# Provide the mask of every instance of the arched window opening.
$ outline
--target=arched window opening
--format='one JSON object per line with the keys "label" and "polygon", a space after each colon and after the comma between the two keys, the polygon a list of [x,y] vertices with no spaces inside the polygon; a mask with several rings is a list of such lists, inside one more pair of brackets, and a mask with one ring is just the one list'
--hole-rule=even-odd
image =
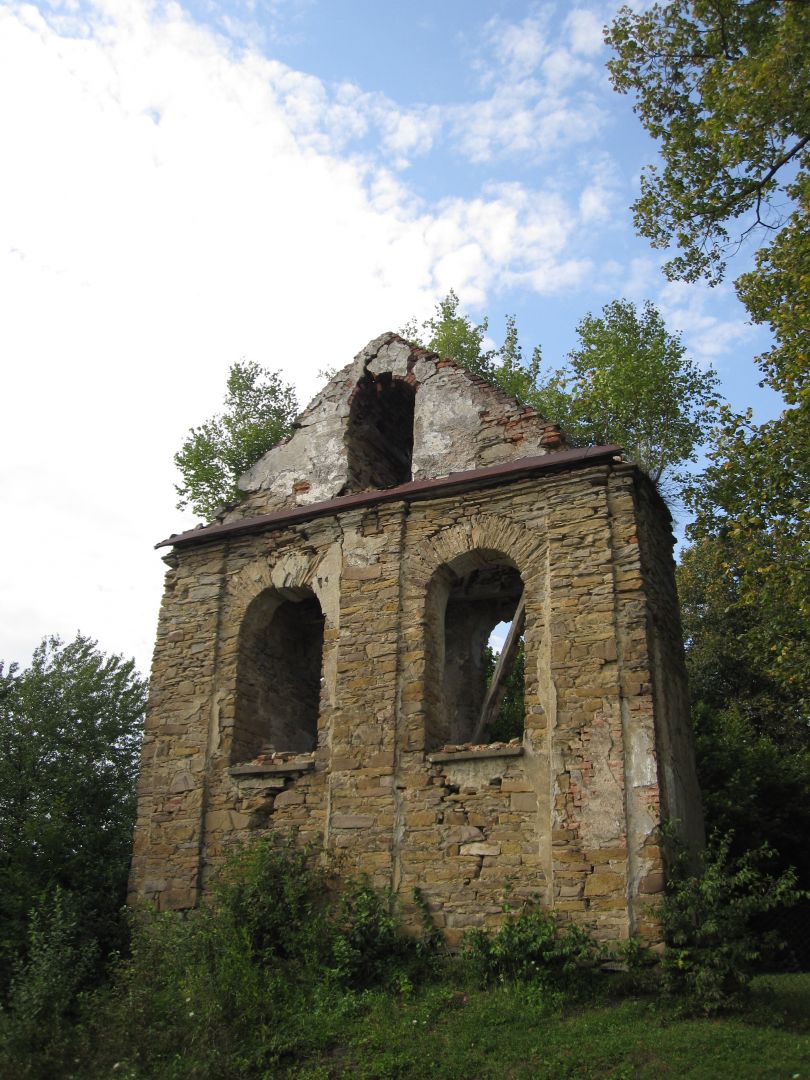
{"label": "arched window opening", "polygon": [[359,492],[371,488],[390,488],[411,480],[413,441],[415,389],[411,384],[388,373],[382,373],[376,376],[366,373],[357,384],[352,401],[346,436],[348,463],[348,478],[343,493]]}
{"label": "arched window opening", "polygon": [[321,687],[324,632],[324,617],[316,596],[308,589],[285,589],[283,596],[274,590],[268,590],[256,597],[247,610],[240,633],[235,726],[231,757],[234,762],[248,760],[264,750],[307,752],[316,748]]}
{"label": "arched window opening", "polygon": [[[523,678],[522,673],[523,583],[517,570],[495,552],[476,553],[478,565],[463,564],[453,569],[444,566],[438,575],[440,599],[435,598],[433,649],[438,661],[435,672],[441,679],[441,693],[434,703],[428,723],[427,740],[429,750],[448,744],[482,743],[521,735],[523,728]],[[509,624],[500,656],[496,655],[491,642],[493,631],[499,624]],[[443,619],[439,614],[443,603]]]}

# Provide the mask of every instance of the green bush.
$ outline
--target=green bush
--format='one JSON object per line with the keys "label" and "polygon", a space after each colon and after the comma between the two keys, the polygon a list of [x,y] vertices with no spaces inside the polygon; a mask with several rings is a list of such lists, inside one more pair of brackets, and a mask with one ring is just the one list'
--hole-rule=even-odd
{"label": "green bush", "polygon": [[57,888],[41,897],[30,916],[26,960],[17,962],[12,976],[7,1010],[0,1012],[0,1075],[24,1078],[49,1078],[60,1073],[59,1067],[75,1049],[77,1042],[76,1022],[80,1003],[80,994],[96,966],[96,947],[81,939],[75,905],[69,895]]}
{"label": "green bush", "polygon": [[297,849],[292,842],[271,837],[236,852],[212,884],[210,902],[184,916],[142,911],[135,920],[131,958],[119,967],[110,990],[99,994],[93,1005],[89,1041],[96,1044],[93,1076],[107,1076],[116,1065],[116,1075],[171,1080],[273,1075],[283,1064],[336,1040],[347,1017],[358,1008],[358,992],[377,987],[398,991],[431,975],[431,948],[404,935],[391,911],[391,897],[377,894],[365,878],[340,885],[320,867],[313,851]]}
{"label": "green bush", "polygon": [[667,894],[660,911],[667,947],[663,960],[664,981],[669,991],[679,996],[687,1009],[707,1015],[740,1006],[763,954],[779,944],[774,935],[763,935],[752,926],[754,918],[796,902],[803,895],[796,888],[796,876],[792,869],[775,876],[765,869],[776,855],[767,845],[736,858],[730,855],[731,839],[728,835],[714,837],[702,855],[699,866],[694,868],[694,859],[670,834],[667,838],[670,868]]}
{"label": "green bush", "polygon": [[503,924],[495,932],[477,928],[466,933],[464,941],[464,954],[469,970],[483,986],[517,981],[535,983],[545,988],[569,992],[581,989],[591,981],[594,966],[608,954],[584,929],[573,924],[560,927],[552,913],[526,904],[516,913],[507,909]]}

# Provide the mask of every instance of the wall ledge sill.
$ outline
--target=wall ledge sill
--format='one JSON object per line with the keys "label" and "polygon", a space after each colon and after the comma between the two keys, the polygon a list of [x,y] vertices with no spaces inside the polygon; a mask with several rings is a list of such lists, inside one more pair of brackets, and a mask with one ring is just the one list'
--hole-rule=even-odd
{"label": "wall ledge sill", "polygon": [[521,746],[492,746],[494,747],[470,750],[433,752],[427,755],[427,760],[431,763],[439,763],[468,760],[493,759],[507,757],[515,757],[523,755],[525,749]]}
{"label": "wall ledge sill", "polygon": [[234,777],[276,775],[293,775],[311,771],[315,764],[314,760],[293,760],[288,761],[262,764],[250,763],[236,765],[229,769],[230,775]]}

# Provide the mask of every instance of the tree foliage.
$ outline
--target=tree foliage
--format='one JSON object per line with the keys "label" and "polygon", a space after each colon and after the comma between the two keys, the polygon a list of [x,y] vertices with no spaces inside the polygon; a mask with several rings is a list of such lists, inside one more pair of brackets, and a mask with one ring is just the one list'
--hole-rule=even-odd
{"label": "tree foliage", "polygon": [[[749,414],[723,409],[711,437],[706,470],[689,485],[685,498],[695,517],[679,573],[701,774],[710,821],[736,831],[736,845],[768,840],[784,860],[801,867],[807,885],[809,868],[801,835],[784,820],[779,799],[789,799],[794,822],[809,819],[808,752],[810,745],[810,559],[810,400],[807,387],[810,267],[810,61],[810,4],[791,0],[669,0],[637,14],[623,7],[606,34],[615,55],[609,65],[615,88],[635,94],[635,111],[659,145],[663,166],[647,166],[634,210],[637,229],[661,249],[674,244],[680,251],[664,267],[671,279],[721,281],[728,260],[746,239],[761,243],[752,266],[736,280],[737,293],[755,322],[771,325],[775,343],[758,361],[770,386],[791,406],[778,418],[756,426]],[[778,761],[786,787],[779,792]]]}
{"label": "tree foliage", "polygon": [[684,462],[693,460],[715,406],[716,377],[713,371],[702,371],[687,355],[679,335],[667,330],[663,318],[652,303],[646,302],[640,312],[627,300],[617,300],[605,306],[600,316],[587,315],[578,326],[579,343],[569,354],[567,364],[555,370],[543,371],[541,349],[535,346],[530,359],[525,361],[515,318],[508,315],[503,345],[487,349],[488,319],[476,324],[459,310],[459,300],[452,291],[437,306],[434,316],[419,326],[410,322],[402,333],[436,352],[451,358],[559,424],[574,441],[584,444],[619,444],[658,482]]}
{"label": "tree foliage", "polygon": [[79,635],[67,645],[56,637],[45,638],[36,649],[29,668],[0,664],[0,975],[0,995],[7,986],[12,964],[25,945],[29,913],[57,889],[83,926],[84,933],[105,948],[113,946],[120,929],[118,913],[125,896],[135,809],[135,788],[146,687],[131,661],[101,653],[92,639]]}
{"label": "tree foliage", "polygon": [[188,506],[207,520],[213,519],[218,509],[238,498],[238,478],[267,451],[290,435],[298,406],[293,387],[284,383],[278,373],[269,371],[252,362],[240,362],[230,366],[224,411],[191,431],[174,459],[184,481],[175,487],[179,497],[177,505],[181,510]]}
{"label": "tree foliage", "polygon": [[724,645],[700,646],[718,657],[730,653],[768,682],[783,717],[787,711],[806,726],[810,717],[810,637],[806,631],[810,620],[810,512],[810,435],[804,422],[803,410],[796,409],[769,423],[755,427],[748,416],[726,411],[709,455],[709,467],[688,487],[687,503],[697,516],[688,533],[696,546],[684,556],[683,580],[691,591],[697,576],[703,579],[706,591],[700,620],[691,615],[693,639],[700,641],[713,617],[716,623],[710,637],[723,639]]}
{"label": "tree foliage", "polygon": [[777,852],[779,868],[796,867],[802,887],[810,887],[810,857],[805,840],[810,824],[810,741],[804,701],[805,682],[793,677],[800,670],[795,651],[804,645],[805,625],[780,577],[777,562],[759,592],[746,581],[745,558],[736,559],[734,538],[707,536],[692,545],[682,554],[678,577],[693,710],[697,762],[707,823],[722,834],[730,834],[734,856],[766,843]]}
{"label": "tree foliage", "polygon": [[[487,734],[490,741],[508,741],[513,738],[522,738],[524,732],[525,714],[525,640],[521,635],[512,665],[504,680],[504,696],[498,713]],[[487,687],[491,684],[498,660],[498,655],[488,643],[485,653],[485,666]]]}
{"label": "tree foliage", "polygon": [[680,335],[669,332],[658,309],[648,300],[640,312],[627,300],[615,300],[604,307],[601,316],[586,315],[577,328],[579,343],[569,354],[567,366],[553,373],[539,389],[538,401],[554,402],[559,420],[566,431],[579,441],[591,444],[618,443],[658,484],[667,473],[694,459],[716,405],[717,379],[713,370],[702,370],[687,354]]}
{"label": "tree foliage", "polygon": [[717,282],[723,277],[727,258],[748,238],[772,238],[756,255],[755,268],[737,279],[737,290],[755,322],[770,323],[777,342],[760,360],[770,383],[794,404],[807,392],[808,287],[810,283],[810,241],[807,234],[810,191],[810,6],[800,0],[672,0],[638,14],[622,7],[606,36],[616,55],[608,64],[615,89],[636,95],[635,110],[649,133],[659,141],[663,168],[650,164],[642,172],[641,193],[633,208],[637,230],[660,249],[675,244],[681,251],[664,267],[670,277]]}

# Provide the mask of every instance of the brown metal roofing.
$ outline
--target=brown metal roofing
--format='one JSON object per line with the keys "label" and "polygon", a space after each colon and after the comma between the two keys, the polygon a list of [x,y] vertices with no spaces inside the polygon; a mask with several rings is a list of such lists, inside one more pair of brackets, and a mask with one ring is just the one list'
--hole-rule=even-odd
{"label": "brown metal roofing", "polygon": [[414,481],[387,489],[377,489],[277,511],[252,518],[198,528],[174,535],[158,543],[155,548],[167,546],[184,547],[250,534],[340,513],[347,510],[400,500],[409,502],[438,497],[448,494],[492,486],[542,473],[549,473],[611,461],[623,452],[618,445],[574,449],[525,458],[485,468],[454,473],[439,478]]}

